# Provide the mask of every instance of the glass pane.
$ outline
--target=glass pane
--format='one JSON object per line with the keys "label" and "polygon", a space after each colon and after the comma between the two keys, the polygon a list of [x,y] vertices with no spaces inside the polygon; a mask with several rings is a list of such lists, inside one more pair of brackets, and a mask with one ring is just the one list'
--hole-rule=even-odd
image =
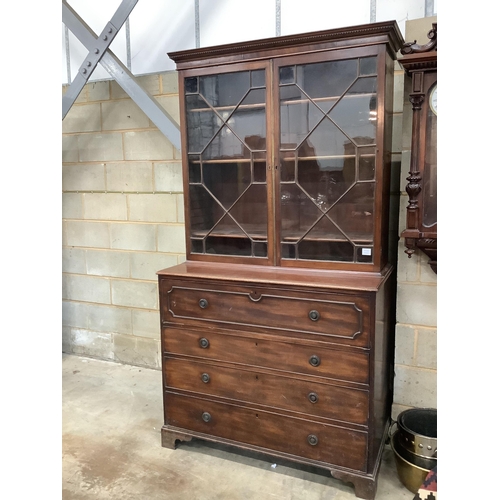
{"label": "glass pane", "polygon": [[301,92],[299,88],[294,85],[280,88],[280,124],[282,149],[295,149],[311,131],[324,117],[324,113],[310,100]]}
{"label": "glass pane", "polygon": [[229,73],[199,77],[200,83],[200,94],[204,96],[213,107],[227,106],[232,107],[236,106],[241,100],[250,88],[250,72],[238,72],[236,73]]}
{"label": "glass pane", "polygon": [[358,62],[356,58],[351,60],[333,61],[297,66],[297,85],[310,97],[314,99],[319,98],[329,98],[342,95],[358,76]]}
{"label": "glass pane", "polygon": [[375,57],[369,57],[365,58],[362,58],[359,60],[360,64],[360,75],[365,75],[376,74],[377,72],[377,58]]}
{"label": "glass pane", "polygon": [[280,111],[281,247],[281,258],[352,262],[372,262],[375,179],[375,144],[377,121],[377,100],[376,56],[367,58],[319,63],[282,68],[280,74]]}
{"label": "glass pane", "polygon": [[437,223],[437,115],[429,108],[426,129],[426,150],[424,170],[423,181],[423,224],[428,227]]}
{"label": "glass pane", "polygon": [[205,186],[220,203],[228,210],[239,196],[250,186],[251,178],[251,166],[250,162],[238,162],[212,163],[205,162],[202,167],[203,171],[203,181]]}
{"label": "glass pane", "polygon": [[184,81],[185,85],[185,92],[186,94],[191,93],[198,93],[198,77],[188,77],[187,79],[186,77]]}
{"label": "glass pane", "polygon": [[192,94],[186,96],[188,143],[188,152],[193,153],[202,151],[224,123],[218,116],[198,94]]}
{"label": "glass pane", "polygon": [[359,160],[359,180],[375,180],[375,152],[374,148],[359,148],[360,153]]}
{"label": "glass pane", "polygon": [[347,147],[351,146],[351,142],[347,136],[328,118],[324,118],[314,130],[300,146],[298,151],[299,157],[304,159],[314,157],[322,157],[317,159],[320,168],[328,169],[331,165],[332,161],[332,156],[344,156]]}
{"label": "glass pane", "polygon": [[258,87],[265,87],[265,70],[256,70],[251,72],[251,85],[253,88]]}
{"label": "glass pane", "polygon": [[189,187],[190,207],[190,214],[191,236],[197,237],[199,238],[205,236],[209,230],[213,228],[216,223],[223,217],[224,211],[216,201],[204,187],[199,185],[192,185]]}
{"label": "glass pane", "polygon": [[252,239],[257,240],[267,240],[267,188],[265,184],[254,184],[249,187],[229,212],[231,215]]}
{"label": "glass pane", "polygon": [[227,122],[228,125],[241,140],[252,150],[266,150],[266,121],[265,98],[265,92],[262,88],[250,91],[230,117]]}
{"label": "glass pane", "polygon": [[343,196],[331,209],[328,214],[351,240],[357,243],[373,243],[374,217],[374,193],[375,183],[358,183]]}
{"label": "glass pane", "polygon": [[314,224],[322,215],[322,213],[311,199],[296,184],[282,184],[280,197],[281,205],[281,238],[282,242],[286,242],[297,241],[308,232]]}
{"label": "glass pane", "polygon": [[261,257],[267,257],[267,194],[266,109],[265,70],[254,70],[235,73],[201,76],[196,80],[186,82],[186,103],[189,152],[194,153],[188,155],[189,162],[191,242],[191,251],[197,253]]}
{"label": "glass pane", "polygon": [[[204,151],[202,156],[204,161],[205,160],[240,158],[250,158],[250,151],[238,137],[226,126],[224,126],[209,144]],[[197,134],[197,131],[192,131],[193,136]],[[202,134],[201,130],[199,133]]]}

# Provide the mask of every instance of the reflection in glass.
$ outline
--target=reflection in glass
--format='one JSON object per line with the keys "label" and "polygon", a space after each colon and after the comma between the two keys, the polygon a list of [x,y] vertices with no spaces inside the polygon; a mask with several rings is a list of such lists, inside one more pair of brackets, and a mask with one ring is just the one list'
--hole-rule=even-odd
{"label": "reflection in glass", "polygon": [[[422,191],[423,197],[423,225],[429,227],[437,223],[437,115],[431,110],[429,105],[426,128],[426,135],[425,160],[423,176],[423,187]],[[430,95],[433,89],[428,93]]]}
{"label": "reflection in glass", "polygon": [[377,57],[307,64],[280,68],[280,155],[281,165],[280,188],[281,218],[280,237],[282,258],[347,262],[371,262],[374,229],[375,165],[375,145],[377,122],[377,88],[376,67]]}
{"label": "reflection in glass", "polygon": [[185,82],[189,170],[189,191],[191,242],[191,251],[195,253],[260,257],[267,257],[266,112],[265,69],[203,76]]}

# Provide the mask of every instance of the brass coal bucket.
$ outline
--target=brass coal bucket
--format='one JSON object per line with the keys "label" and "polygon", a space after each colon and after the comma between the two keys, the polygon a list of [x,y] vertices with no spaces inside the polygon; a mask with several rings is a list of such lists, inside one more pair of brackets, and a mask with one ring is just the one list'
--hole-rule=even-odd
{"label": "brass coal bucket", "polygon": [[407,489],[414,493],[418,491],[429,471],[437,465],[437,410],[430,408],[414,408],[402,412],[398,417],[396,430],[389,440],[395,456],[398,477]]}

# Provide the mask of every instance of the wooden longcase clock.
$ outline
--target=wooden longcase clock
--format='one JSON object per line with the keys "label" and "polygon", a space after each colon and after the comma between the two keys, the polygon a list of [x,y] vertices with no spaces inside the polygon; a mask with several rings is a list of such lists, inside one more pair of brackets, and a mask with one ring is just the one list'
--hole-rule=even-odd
{"label": "wooden longcase clock", "polygon": [[406,190],[409,196],[409,200],[407,208],[407,225],[401,236],[405,239],[406,252],[410,258],[417,248],[424,252],[430,259],[429,264],[437,275],[437,23],[433,23],[432,28],[428,35],[430,42],[424,45],[420,45],[416,43],[406,43],[401,50],[403,57],[399,60],[406,72],[411,78],[411,90],[409,98],[413,109],[412,135],[410,169]]}

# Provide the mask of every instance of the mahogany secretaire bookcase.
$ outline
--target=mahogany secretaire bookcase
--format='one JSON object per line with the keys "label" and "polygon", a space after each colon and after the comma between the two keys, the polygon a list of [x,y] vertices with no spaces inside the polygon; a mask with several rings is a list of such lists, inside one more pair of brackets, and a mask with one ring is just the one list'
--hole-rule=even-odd
{"label": "mahogany secretaire bookcase", "polygon": [[164,407],[163,446],[174,448],[177,441],[202,438],[330,470],[334,477],[353,483],[358,497],[369,499],[375,496],[377,476],[390,420],[393,354],[393,267],[388,261],[390,155],[391,151],[394,59],[403,42],[395,21],[169,53],[176,63],[179,75],[187,255],[187,262],[158,272],[160,300]]}

